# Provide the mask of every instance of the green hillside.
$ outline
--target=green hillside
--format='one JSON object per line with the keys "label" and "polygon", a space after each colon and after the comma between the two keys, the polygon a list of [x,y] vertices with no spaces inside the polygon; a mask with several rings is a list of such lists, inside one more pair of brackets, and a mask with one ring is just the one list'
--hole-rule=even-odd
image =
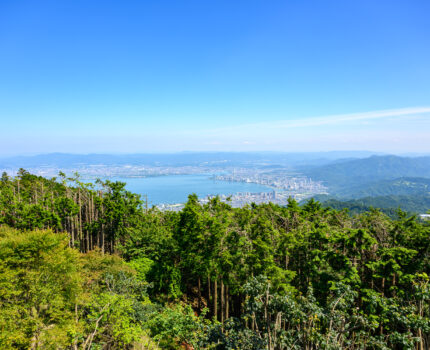
{"label": "green hillside", "polygon": [[403,177],[391,180],[382,180],[365,184],[348,187],[337,191],[335,194],[339,197],[351,198],[356,198],[380,196],[395,195],[421,195],[430,194],[430,178]]}
{"label": "green hillside", "polygon": [[328,186],[331,193],[336,193],[349,188],[361,185],[373,183],[382,180],[387,180],[405,177],[413,177],[430,178],[430,157],[420,157],[412,158],[393,156],[373,156],[368,158],[344,161],[305,170],[305,174],[315,180],[323,181]]}
{"label": "green hillside", "polygon": [[418,214],[426,213],[430,208],[430,195],[386,195],[388,196],[366,197],[350,200],[341,200],[328,197],[325,200],[321,198],[323,206],[339,210],[346,208],[352,213],[355,214],[363,213],[370,210],[370,208],[377,208],[391,217],[396,217],[398,208],[409,213]]}

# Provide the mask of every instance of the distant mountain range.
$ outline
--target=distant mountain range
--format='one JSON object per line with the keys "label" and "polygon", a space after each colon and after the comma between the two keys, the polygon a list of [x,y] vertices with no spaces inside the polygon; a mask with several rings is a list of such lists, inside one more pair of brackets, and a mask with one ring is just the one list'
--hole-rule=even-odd
{"label": "distant mountain range", "polygon": [[361,151],[335,151],[331,152],[288,153],[276,152],[186,152],[166,154],[125,154],[121,155],[103,154],[89,154],[85,155],[73,154],[55,153],[31,156],[20,156],[5,158],[0,158],[0,168],[25,168],[45,166],[53,166],[62,168],[66,168],[89,165],[99,165],[101,164],[111,166],[131,165],[166,166],[198,166],[202,165],[209,166],[233,166],[256,167],[272,166],[285,167],[309,165],[317,166],[329,163],[339,159],[352,158],[364,158],[376,153],[375,152]]}
{"label": "distant mountain range", "polygon": [[347,208],[353,213],[361,213],[367,211],[370,207],[379,208],[391,216],[395,216],[397,208],[413,213],[424,213],[430,209],[430,157],[372,156],[364,159],[344,160],[322,166],[309,168],[304,172],[313,179],[321,181],[327,186],[330,195],[316,196],[316,199],[322,201],[325,205],[338,209]]}

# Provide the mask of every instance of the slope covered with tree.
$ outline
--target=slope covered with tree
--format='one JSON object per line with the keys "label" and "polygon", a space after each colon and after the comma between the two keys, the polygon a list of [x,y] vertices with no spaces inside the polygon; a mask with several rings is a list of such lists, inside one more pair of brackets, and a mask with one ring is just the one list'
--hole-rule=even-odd
{"label": "slope covered with tree", "polygon": [[[386,180],[390,180],[407,177],[412,178],[430,178],[430,157],[418,157],[414,158],[394,156],[373,156],[368,158],[339,161],[330,164],[308,169],[303,172],[314,180],[324,181],[322,182],[328,186],[331,194],[341,194],[344,192],[350,193],[353,188],[358,187],[364,187],[378,181]],[[402,193],[392,193],[396,195]]]}
{"label": "slope covered with tree", "polygon": [[411,214],[420,214],[427,213],[430,209],[430,195],[392,195],[388,196],[367,197],[348,200],[342,199],[338,199],[328,196],[320,196],[316,198],[321,201],[323,206],[339,210],[346,209],[352,214],[359,214],[367,212],[372,208],[376,208],[392,218],[396,218],[398,215],[398,210],[400,209]]}
{"label": "slope covered with tree", "polygon": [[364,185],[351,186],[336,193],[338,197],[345,198],[352,198],[375,197],[382,196],[403,195],[401,196],[414,195],[430,195],[430,178],[403,177],[395,179],[383,180],[364,184]]}
{"label": "slope covered with tree", "polygon": [[292,199],[286,207],[269,204],[234,208],[216,198],[202,206],[193,194],[181,212],[165,212],[144,208],[139,197],[126,191],[121,183],[100,183],[98,189],[82,184],[76,179],[47,180],[21,171],[17,178],[11,179],[4,175],[0,185],[0,222],[3,227],[0,236],[0,347],[22,349],[26,348],[143,349],[156,348],[235,349],[425,349],[430,347],[430,226],[400,212],[394,220],[375,209],[353,217],[343,211],[327,208],[312,200],[301,207]]}

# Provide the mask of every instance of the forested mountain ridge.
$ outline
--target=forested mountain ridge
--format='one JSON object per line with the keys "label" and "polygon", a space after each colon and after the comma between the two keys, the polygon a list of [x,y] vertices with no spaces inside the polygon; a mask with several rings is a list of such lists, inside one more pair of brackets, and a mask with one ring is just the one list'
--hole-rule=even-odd
{"label": "forested mountain ridge", "polygon": [[348,209],[351,214],[360,214],[368,211],[372,208],[376,208],[393,218],[397,217],[399,209],[407,212],[412,215],[423,214],[427,213],[430,209],[430,195],[425,195],[415,194],[413,195],[393,195],[357,198],[349,200],[333,198],[329,196],[325,197],[317,197],[321,201],[323,206],[339,210]]}
{"label": "forested mountain ridge", "polygon": [[368,158],[344,161],[313,168],[306,170],[305,173],[314,180],[322,181],[328,186],[331,193],[335,194],[338,192],[346,191],[351,187],[367,184],[382,180],[388,180],[407,177],[415,177],[430,178],[430,157],[417,157],[413,158],[407,157],[391,156],[372,156]]}
{"label": "forested mountain ridge", "polygon": [[342,189],[341,191],[337,191],[336,195],[345,198],[354,198],[378,196],[399,195],[430,195],[430,178],[407,177],[398,178],[378,181],[350,187]]}
{"label": "forested mountain ridge", "polygon": [[127,191],[122,183],[100,182],[97,188],[81,183],[78,176],[67,178],[62,173],[58,179],[48,180],[22,170],[15,179],[3,174],[0,187],[0,348],[15,349],[31,348],[84,349],[267,349],[427,349],[430,345],[430,225],[400,212],[394,220],[375,209],[353,217],[342,211],[326,208],[312,199],[301,207],[292,199],[286,207],[269,204],[233,208],[216,198],[202,206],[192,194],[181,212],[162,212],[154,208],[147,209],[138,196]]}
{"label": "forested mountain ridge", "polygon": [[427,213],[430,209],[430,179],[422,178],[406,178],[408,177],[391,180],[383,180],[349,188],[345,188],[337,192],[335,196],[327,195],[319,195],[314,198],[322,202],[324,206],[340,210],[346,208],[353,214],[363,213],[373,208],[378,208],[391,217],[397,216],[397,210],[400,209],[413,214],[422,214]]}

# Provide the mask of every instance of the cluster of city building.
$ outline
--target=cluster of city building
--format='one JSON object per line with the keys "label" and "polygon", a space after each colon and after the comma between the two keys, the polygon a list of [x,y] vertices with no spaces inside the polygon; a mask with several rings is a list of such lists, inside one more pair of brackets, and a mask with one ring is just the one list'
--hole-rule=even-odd
{"label": "cluster of city building", "polygon": [[[254,203],[257,204],[269,203],[270,202],[275,204],[284,205],[288,204],[288,200],[290,197],[299,201],[310,197],[315,193],[294,193],[287,191],[276,191],[274,190],[270,192],[263,192],[251,193],[247,192],[241,193],[237,193],[230,195],[219,195],[220,199],[229,203],[233,207],[242,207],[248,204]],[[200,199],[200,203],[204,204],[208,202],[214,196],[208,196],[205,198]]]}
{"label": "cluster of city building", "polygon": [[[220,199],[227,202],[233,207],[241,207],[248,204],[254,203],[259,204],[271,202],[275,204],[284,205],[288,204],[288,199],[293,198],[300,201],[318,194],[327,194],[327,188],[322,183],[298,174],[289,174],[284,171],[271,171],[267,172],[253,169],[240,169],[232,169],[231,172],[212,176],[214,180],[253,183],[255,183],[273,188],[272,191],[255,193],[245,192],[219,195]],[[162,210],[181,210],[184,204],[162,204],[157,207]],[[210,195],[200,199],[200,204],[205,204],[215,196]]]}
{"label": "cluster of city building", "polygon": [[[248,204],[255,203],[255,204],[272,203],[280,205],[287,205],[289,197],[299,201],[309,198],[317,193],[294,193],[287,191],[276,191],[274,190],[269,192],[260,192],[254,193],[246,192],[227,195],[227,194],[218,195],[221,201],[226,202],[233,207],[242,207]],[[157,209],[163,210],[178,211],[183,209],[184,205],[183,203],[178,203],[176,204],[163,204],[157,205]],[[214,195],[210,195],[199,199],[201,205],[207,204],[211,199],[215,197]]]}
{"label": "cluster of city building", "polygon": [[321,182],[312,180],[312,179],[296,174],[289,174],[282,171],[266,172],[262,172],[246,169],[234,170],[231,174],[216,175],[214,178],[218,180],[238,182],[243,182],[260,184],[282,190],[297,192],[325,193],[327,189]]}

